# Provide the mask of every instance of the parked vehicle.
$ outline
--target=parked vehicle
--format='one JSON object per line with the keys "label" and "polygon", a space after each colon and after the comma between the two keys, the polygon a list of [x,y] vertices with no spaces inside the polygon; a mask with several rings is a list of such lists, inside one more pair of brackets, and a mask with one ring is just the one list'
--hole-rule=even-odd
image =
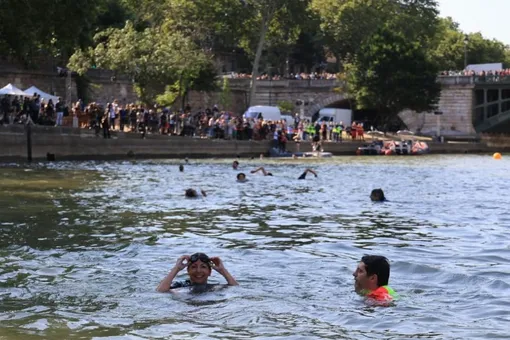
{"label": "parked vehicle", "polygon": [[326,122],[331,122],[338,123],[343,122],[343,126],[350,126],[352,121],[352,110],[348,109],[326,108],[324,108],[319,111],[318,120],[319,123]]}
{"label": "parked vehicle", "polygon": [[289,115],[282,115],[281,118],[282,119],[286,121],[287,125],[289,125],[294,126],[295,120],[295,118],[293,116]]}
{"label": "parked vehicle", "polygon": [[283,119],[279,108],[278,107],[268,106],[251,106],[253,107],[249,107],[247,111],[242,115],[246,118],[261,119],[274,121]]}

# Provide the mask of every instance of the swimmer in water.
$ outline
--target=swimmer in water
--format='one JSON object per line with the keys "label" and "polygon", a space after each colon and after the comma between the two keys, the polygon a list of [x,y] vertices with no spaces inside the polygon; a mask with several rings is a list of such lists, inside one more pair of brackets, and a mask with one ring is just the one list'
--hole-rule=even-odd
{"label": "swimmer in water", "polygon": [[236,177],[238,182],[245,182],[247,181],[246,176],[244,173],[238,173]]}
{"label": "swimmer in water", "polygon": [[184,167],[181,163],[179,166],[179,171],[182,172],[184,171]]}
{"label": "swimmer in water", "polygon": [[394,290],[388,286],[390,271],[390,265],[388,260],[385,256],[371,255],[364,255],[353,273],[354,279],[354,288],[357,293],[367,298],[377,302],[390,302],[397,296]]}
{"label": "swimmer in water", "polygon": [[377,202],[382,202],[386,200],[384,193],[382,189],[375,189],[373,190],[372,191],[370,197],[372,201]]}
{"label": "swimmer in water", "polygon": [[260,167],[256,169],[251,171],[252,174],[256,173],[260,171],[262,172],[264,176],[273,176],[271,172],[267,172],[264,168],[265,167]]}
{"label": "swimmer in water", "polygon": [[[192,255],[184,255],[180,257],[175,265],[167,275],[161,282],[157,288],[157,292],[168,292],[175,288],[187,287],[206,286],[208,283],[208,279],[211,274],[213,269],[225,278],[229,286],[234,286],[238,284],[234,277],[230,274],[219,257],[213,257],[209,258],[205,253],[196,253]],[[179,281],[174,281],[174,279],[179,272],[186,268],[190,279],[181,282]]]}
{"label": "swimmer in water", "polygon": [[185,197],[188,198],[193,198],[206,197],[207,195],[205,191],[201,189],[200,190],[200,194],[197,190],[190,188],[185,190]]}
{"label": "swimmer in water", "polygon": [[306,177],[307,173],[311,173],[317,177],[318,177],[317,173],[313,170],[308,168],[298,177],[299,180],[307,178]]}
{"label": "swimmer in water", "polygon": [[239,166],[239,163],[236,159],[234,162],[233,160],[232,167],[234,170],[237,170]]}

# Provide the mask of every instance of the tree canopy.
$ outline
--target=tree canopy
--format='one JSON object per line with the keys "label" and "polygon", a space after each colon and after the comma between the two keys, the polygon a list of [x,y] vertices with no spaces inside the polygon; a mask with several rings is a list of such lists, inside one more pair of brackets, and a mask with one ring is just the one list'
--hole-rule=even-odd
{"label": "tree canopy", "polygon": [[[410,84],[425,82],[428,104],[435,103],[435,90],[427,83],[431,74],[440,70],[463,70],[466,56],[468,64],[498,62],[510,65],[510,48],[499,41],[484,38],[480,33],[463,33],[453,19],[438,17],[437,0],[75,0],[4,0],[3,9],[0,13],[0,55],[23,61],[26,65],[37,66],[37,56],[49,56],[67,61],[72,69],[82,74],[92,66],[110,69],[131,78],[144,102],[154,102],[159,94],[164,102],[184,95],[191,89],[219,89],[222,84],[215,79],[221,70],[221,57],[232,56],[245,62],[253,81],[251,98],[256,89],[256,77],[261,73],[286,75],[304,67],[309,72],[325,69],[327,57],[337,63],[327,69],[339,72],[348,83],[349,90],[360,107],[377,106],[380,110],[385,104],[391,113],[408,100],[404,98],[395,102],[383,96],[390,83],[394,92],[412,99],[420,107],[427,107],[418,100],[424,93]],[[381,75],[391,71],[391,77],[382,82]]]}

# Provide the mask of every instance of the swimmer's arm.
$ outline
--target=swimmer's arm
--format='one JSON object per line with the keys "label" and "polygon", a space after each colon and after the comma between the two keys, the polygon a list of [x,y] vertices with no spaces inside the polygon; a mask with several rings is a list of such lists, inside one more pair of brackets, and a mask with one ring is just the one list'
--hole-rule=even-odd
{"label": "swimmer's arm", "polygon": [[159,292],[168,292],[175,277],[178,274],[179,270],[177,267],[174,267],[160,283],[157,288],[158,293]]}
{"label": "swimmer's arm", "polygon": [[200,189],[201,193],[204,197],[207,197],[207,194],[204,190]]}
{"label": "swimmer's arm", "polygon": [[305,170],[305,172],[308,172],[314,174],[316,178],[318,176],[316,172],[313,170],[308,168],[308,169]]}
{"label": "swimmer's arm", "polygon": [[263,176],[267,176],[267,173],[265,169],[263,168],[265,167],[260,167],[256,169],[251,171],[251,173],[257,173],[259,171],[263,171],[261,172],[265,175]]}
{"label": "swimmer's arm", "polygon": [[235,279],[228,271],[224,266],[222,260],[218,257],[212,257],[211,259],[215,265],[213,267],[214,271],[215,270],[223,276],[226,280],[228,285],[232,286],[236,286],[239,285],[237,281]]}
{"label": "swimmer's arm", "polygon": [[226,280],[229,286],[235,286],[239,285],[238,283],[232,275],[225,269],[220,272],[219,270],[219,272]]}
{"label": "swimmer's arm", "polygon": [[190,255],[184,255],[180,257],[179,258],[176,264],[163,280],[160,283],[157,288],[158,293],[159,292],[168,292],[174,279],[179,272],[180,271],[186,267],[185,261],[189,262]]}

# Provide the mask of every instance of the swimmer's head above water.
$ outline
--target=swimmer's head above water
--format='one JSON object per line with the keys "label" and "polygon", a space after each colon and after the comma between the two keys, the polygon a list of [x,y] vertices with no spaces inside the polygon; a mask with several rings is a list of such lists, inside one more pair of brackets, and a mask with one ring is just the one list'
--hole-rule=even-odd
{"label": "swimmer's head above water", "polygon": [[372,201],[377,202],[382,202],[386,200],[384,193],[382,189],[375,189],[373,190],[372,191],[370,197]]}
{"label": "swimmer's head above water", "polygon": [[[172,270],[165,277],[158,286],[157,291],[162,292],[167,292],[175,288],[185,287],[199,285],[206,285],[209,277],[212,273],[213,269],[225,278],[228,285],[232,286],[239,285],[235,279],[228,271],[225,267],[222,260],[218,257],[210,257],[203,253],[199,252],[191,255],[184,255],[180,256]],[[173,282],[178,273],[183,269],[187,269],[189,280],[187,284],[185,283]]]}
{"label": "swimmer's head above water", "polygon": [[207,195],[205,191],[201,189],[200,192],[200,194],[197,190],[190,188],[189,188],[185,190],[185,197],[188,198],[197,198],[202,197],[200,196],[206,197]]}
{"label": "swimmer's head above water", "polygon": [[243,173],[238,173],[236,177],[238,182],[244,182],[248,179],[246,179],[246,175]]}
{"label": "swimmer's head above water", "polygon": [[234,170],[237,170],[239,166],[239,163],[236,159],[234,162],[233,160],[232,166]]}

